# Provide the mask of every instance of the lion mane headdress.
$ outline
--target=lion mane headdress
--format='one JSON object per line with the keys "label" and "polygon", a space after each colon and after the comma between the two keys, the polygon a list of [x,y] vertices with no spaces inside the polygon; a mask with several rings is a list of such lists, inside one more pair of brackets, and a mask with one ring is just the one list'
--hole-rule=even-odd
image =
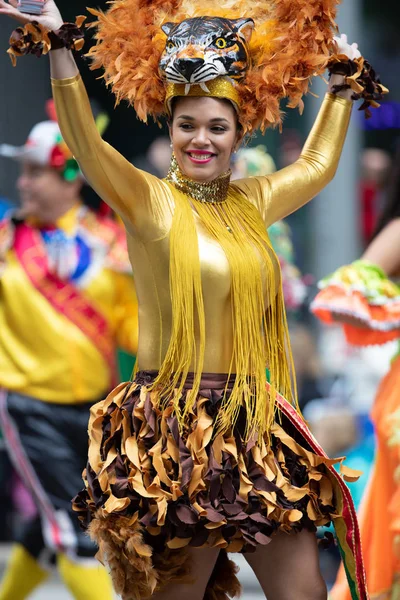
{"label": "lion mane headdress", "polygon": [[[168,98],[185,94],[227,97],[237,105],[239,121],[245,133],[250,133],[258,128],[262,130],[282,124],[281,100],[286,99],[288,108],[303,107],[302,98],[308,91],[312,77],[323,73],[334,49],[335,20],[338,0],[221,0],[216,6],[215,0],[112,0],[107,12],[89,9],[98,20],[89,25],[96,28],[95,36],[97,43],[89,52],[92,62],[91,69],[103,68],[105,83],[112,87],[117,103],[125,99],[133,106],[139,118],[146,123],[149,116],[158,122],[163,115],[168,114]],[[173,72],[177,68],[167,69],[168,52],[174,50],[168,36],[183,22],[192,20],[203,21],[215,18],[225,22],[232,20],[231,29],[235,31],[239,45],[237,62],[231,66],[230,77],[219,77],[219,89],[214,80],[200,85],[191,80],[189,84],[180,83],[181,76],[174,79]],[[216,51],[222,51],[226,42],[215,40],[210,33]]]}

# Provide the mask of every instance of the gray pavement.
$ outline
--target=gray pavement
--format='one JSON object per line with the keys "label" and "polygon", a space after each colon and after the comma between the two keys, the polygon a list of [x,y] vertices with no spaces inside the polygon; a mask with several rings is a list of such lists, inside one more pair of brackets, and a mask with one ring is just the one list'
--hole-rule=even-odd
{"label": "gray pavement", "polygon": [[[240,600],[266,600],[255,578],[243,557],[239,555],[235,555],[235,561],[240,565],[240,577],[243,587],[243,593]],[[43,586],[38,589],[28,600],[74,600],[68,592],[63,586],[55,572],[49,581]],[[10,546],[6,544],[0,545],[0,577],[2,576],[10,550]]]}

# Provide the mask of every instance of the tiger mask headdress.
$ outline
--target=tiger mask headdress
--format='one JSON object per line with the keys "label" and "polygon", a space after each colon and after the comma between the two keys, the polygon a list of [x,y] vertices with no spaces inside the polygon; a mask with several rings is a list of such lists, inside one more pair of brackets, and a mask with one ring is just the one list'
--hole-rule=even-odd
{"label": "tiger mask headdress", "polygon": [[160,61],[160,71],[167,81],[171,83],[188,85],[197,84],[201,85],[220,76],[227,76],[235,80],[241,80],[245,75],[250,63],[248,46],[254,26],[254,22],[251,18],[231,19],[204,16],[187,19],[179,23],[165,23],[161,28],[167,36],[166,46]]}
{"label": "tiger mask headdress", "polygon": [[[107,11],[89,9],[98,20],[90,25],[96,29],[97,44],[91,48],[92,69],[103,68],[105,82],[113,89],[117,103],[126,100],[134,107],[139,118],[147,123],[149,115],[158,122],[164,116],[170,116],[170,98],[185,95],[210,95],[231,100],[237,106],[239,121],[245,133],[282,124],[281,100],[286,99],[288,108],[303,107],[302,97],[307,93],[312,77],[323,74],[331,54],[335,52],[334,42],[336,10],[340,0],[217,0],[109,0]],[[212,45],[221,37],[225,40],[229,33],[226,47],[219,49]],[[185,75],[185,60],[198,58],[202,61],[187,66]],[[177,58],[184,59],[179,70],[176,62]],[[201,85],[191,85],[199,80]],[[246,14],[252,18],[242,18]]]}

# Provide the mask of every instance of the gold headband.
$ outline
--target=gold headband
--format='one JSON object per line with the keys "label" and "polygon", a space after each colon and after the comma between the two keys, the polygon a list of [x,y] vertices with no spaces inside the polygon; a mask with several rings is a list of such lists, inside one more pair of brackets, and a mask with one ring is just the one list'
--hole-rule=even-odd
{"label": "gold headband", "polygon": [[[171,102],[174,97],[211,97],[215,98],[226,99],[232,102],[236,111],[239,112],[240,98],[237,90],[233,82],[226,77],[217,77],[217,78],[207,82],[202,86],[199,84],[186,85],[182,84],[167,83],[166,88],[166,97],[165,104],[168,116],[172,116],[171,111]],[[208,91],[206,91],[205,86],[207,87]]]}

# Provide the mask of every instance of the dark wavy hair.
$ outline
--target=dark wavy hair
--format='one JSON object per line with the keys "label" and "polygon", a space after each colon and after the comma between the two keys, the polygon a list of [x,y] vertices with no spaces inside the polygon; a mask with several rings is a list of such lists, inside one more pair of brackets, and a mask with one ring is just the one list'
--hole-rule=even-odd
{"label": "dark wavy hair", "polygon": [[374,232],[372,238],[373,239],[384,229],[389,222],[396,218],[400,218],[400,145],[399,147],[393,163],[393,168],[391,178],[390,184],[389,182],[387,199],[383,210],[380,215]]}

